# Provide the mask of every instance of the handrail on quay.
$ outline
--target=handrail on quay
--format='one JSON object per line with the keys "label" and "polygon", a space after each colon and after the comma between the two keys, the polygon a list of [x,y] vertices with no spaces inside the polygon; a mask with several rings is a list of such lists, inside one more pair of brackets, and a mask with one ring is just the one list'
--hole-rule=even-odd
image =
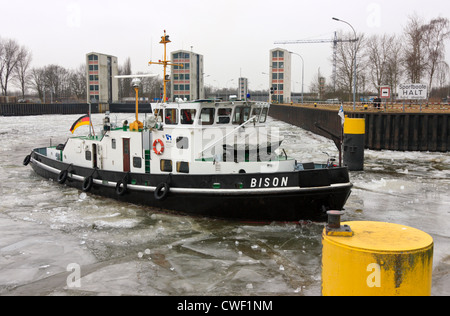
{"label": "handrail on quay", "polygon": [[379,106],[372,102],[360,102],[356,103],[356,110],[353,111],[353,102],[332,102],[332,103],[325,101],[312,101],[304,104],[294,103],[273,103],[274,105],[291,106],[332,110],[338,111],[343,104],[344,113],[353,112],[376,112],[399,113],[450,113],[450,104],[446,103],[432,102],[425,102],[421,103],[417,102],[381,102]]}

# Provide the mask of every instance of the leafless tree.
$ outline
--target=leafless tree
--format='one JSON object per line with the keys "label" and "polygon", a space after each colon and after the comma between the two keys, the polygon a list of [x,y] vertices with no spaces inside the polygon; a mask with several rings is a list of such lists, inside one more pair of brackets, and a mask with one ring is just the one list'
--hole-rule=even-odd
{"label": "leafless tree", "polygon": [[17,66],[15,70],[16,74],[16,78],[22,92],[22,98],[25,98],[25,94],[27,89],[29,86],[31,77],[30,70],[31,63],[32,57],[31,51],[30,51],[25,47],[21,47],[19,54]]}
{"label": "leafless tree", "polygon": [[422,19],[416,15],[414,15],[409,17],[409,21],[407,25],[404,29],[405,46],[404,47],[404,66],[407,79],[412,83],[420,83],[424,75],[426,67],[426,57],[424,43],[425,29],[425,25]]}
{"label": "leafless tree", "polygon": [[[125,78],[127,79],[119,79],[119,99],[125,97],[129,97],[134,95],[131,85],[131,83],[132,79],[131,79]],[[119,67],[118,71],[119,75],[130,75],[132,74],[131,65],[131,61],[129,57],[125,60],[123,66],[119,66]]]}
{"label": "leafless tree", "polygon": [[78,99],[85,99],[86,97],[86,91],[87,87],[86,78],[86,66],[85,64],[81,64],[77,69],[69,71],[68,83],[69,85],[69,93]]}
{"label": "leafless tree", "polygon": [[3,95],[7,97],[8,87],[9,81],[13,78],[14,74],[19,58],[20,50],[20,46],[16,41],[12,39],[2,40],[0,38],[0,83]]}
{"label": "leafless tree", "polygon": [[35,90],[38,95],[38,96],[42,103],[43,101],[45,86],[45,73],[44,68],[32,68],[31,73],[31,87]]}
{"label": "leafless tree", "polygon": [[386,84],[387,74],[387,69],[389,57],[389,47],[390,43],[389,40],[389,36],[385,34],[381,36],[379,35],[373,35],[367,39],[365,49],[367,54],[368,68],[368,75],[370,79],[370,82],[375,90],[379,91],[380,86]]}
{"label": "leafless tree", "polygon": [[[355,53],[356,55],[356,69],[357,77],[358,79],[358,74],[364,67],[365,59],[362,51],[365,41],[364,34],[359,34],[357,43],[351,42],[342,42],[338,43],[337,48],[336,82],[337,89],[347,92],[350,100],[353,92],[354,65],[355,59]],[[351,40],[354,39],[354,33],[341,34],[337,37],[343,39]]]}
{"label": "leafless tree", "polygon": [[429,23],[424,26],[424,42],[425,50],[427,58],[427,70],[429,77],[429,91],[431,91],[434,77],[439,66],[439,63],[443,62],[445,58],[445,42],[450,36],[450,23],[448,19],[439,17],[440,18],[432,19]]}

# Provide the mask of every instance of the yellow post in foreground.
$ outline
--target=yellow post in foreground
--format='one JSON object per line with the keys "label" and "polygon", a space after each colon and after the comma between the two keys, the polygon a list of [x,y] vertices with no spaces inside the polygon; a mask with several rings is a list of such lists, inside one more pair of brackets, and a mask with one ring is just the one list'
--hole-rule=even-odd
{"label": "yellow post in foreground", "polygon": [[431,296],[433,247],[433,240],[431,236],[417,229],[401,225],[381,222],[345,222],[345,226],[350,227],[352,234],[342,234],[329,232],[328,227],[324,230],[322,237],[323,246],[322,259],[322,295],[328,296]]}

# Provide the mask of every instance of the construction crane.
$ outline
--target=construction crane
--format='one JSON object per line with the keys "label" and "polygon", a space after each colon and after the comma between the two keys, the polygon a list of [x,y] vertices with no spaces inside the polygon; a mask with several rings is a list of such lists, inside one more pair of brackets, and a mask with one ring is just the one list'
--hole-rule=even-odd
{"label": "construction crane", "polygon": [[303,44],[324,43],[333,43],[333,75],[332,73],[333,81],[333,85],[335,91],[336,85],[336,76],[337,54],[337,44],[341,42],[355,42],[359,40],[357,39],[338,39],[337,36],[337,32],[334,32],[334,39],[326,39],[304,40],[299,40],[277,41],[273,43],[275,44]]}

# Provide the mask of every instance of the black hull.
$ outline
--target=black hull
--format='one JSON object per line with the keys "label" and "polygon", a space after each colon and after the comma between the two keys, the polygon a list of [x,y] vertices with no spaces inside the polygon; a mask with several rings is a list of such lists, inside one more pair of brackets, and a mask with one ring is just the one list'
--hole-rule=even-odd
{"label": "black hull", "polygon": [[[45,157],[36,150],[32,153],[31,164],[34,171],[42,177],[52,179],[58,183],[64,170],[69,171],[64,183],[69,186],[84,190],[97,195],[113,198],[121,201],[150,206],[156,208],[191,215],[244,221],[267,222],[275,221],[326,220],[326,210],[342,210],[350,194],[352,186],[349,182],[348,172],[346,168],[321,169],[272,174],[201,175],[162,175],[138,174],[98,170],[71,165]],[[155,188],[166,182],[170,188],[169,192],[159,191],[159,197],[155,193]],[[87,183],[85,179],[90,177],[95,179],[87,191]],[[117,183],[122,181],[126,183],[126,189]]]}

